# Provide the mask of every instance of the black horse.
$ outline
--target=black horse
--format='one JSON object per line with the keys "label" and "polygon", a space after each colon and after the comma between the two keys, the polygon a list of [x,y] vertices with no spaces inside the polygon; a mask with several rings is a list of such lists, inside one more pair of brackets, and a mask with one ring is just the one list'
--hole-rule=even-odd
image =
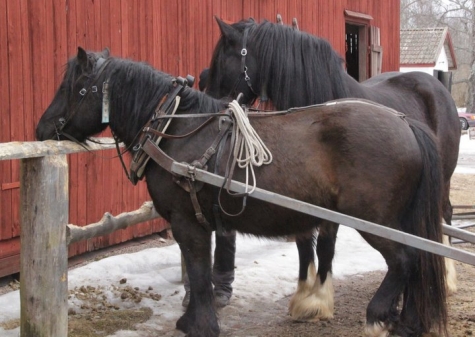
{"label": "black horse", "polygon": [[[278,110],[321,103],[335,99],[351,97],[369,99],[404,113],[408,116],[425,124],[435,133],[442,162],[444,187],[442,207],[444,220],[451,225],[452,209],[449,198],[450,180],[457,163],[460,135],[460,128],[457,111],[451,95],[437,79],[423,72],[401,73],[395,72],[383,73],[360,84],[345,72],[343,60],[327,41],[290,27],[265,21],[259,24],[251,19],[229,25],[217,18],[222,35],[215,48],[211,62],[207,87],[207,93],[215,98],[234,97],[239,93],[243,93],[242,103],[249,104],[258,98],[270,100]],[[299,286],[289,306],[290,315],[297,320],[312,320],[316,318],[328,318],[333,316],[333,291],[331,285],[332,277],[331,272],[338,225],[326,223],[320,226],[317,241],[318,272],[316,276],[323,287],[330,289],[330,293],[318,294],[312,293],[308,285],[315,281],[314,253],[311,240],[297,240],[301,264],[299,272]],[[456,278],[453,260],[447,259],[447,286],[450,293],[456,291]],[[301,297],[314,298],[314,303],[310,308],[298,305]]]}
{"label": "black horse", "polygon": [[[442,173],[436,143],[430,130],[421,123],[407,119],[394,111],[367,101],[343,100],[326,105],[309,107],[268,117],[250,118],[253,127],[270,150],[274,158],[271,164],[255,168],[256,181],[259,187],[300,200],[440,242],[442,238],[440,222],[441,210]],[[64,78],[55,96],[39,122],[36,133],[38,139],[74,139],[82,141],[109,126],[114,135],[130,149],[134,148],[147,123],[164,97],[176,88],[171,76],[155,70],[146,64],[108,56],[108,52],[94,53],[79,48],[77,56],[69,60]],[[388,273],[367,308],[367,333],[375,337],[388,330],[403,336],[418,336],[434,327],[446,333],[447,312],[444,280],[445,268],[441,257],[365,233],[361,233],[365,240],[381,253],[388,265]],[[195,201],[190,201],[190,193],[180,186],[183,181],[160,166],[155,161],[149,160],[144,172],[149,193],[158,212],[168,221],[183,254],[191,284],[191,299],[185,313],[177,322],[177,328],[193,336],[218,336],[219,329],[213,298],[211,279],[211,230],[216,228],[212,207],[217,189],[206,184],[196,193],[203,215],[208,220],[209,228],[196,215]],[[171,135],[183,135],[197,129],[191,136],[174,139],[163,139],[159,147],[178,162],[192,163],[208,150],[223,126],[221,119],[215,118],[203,125],[203,119],[227,115],[220,113],[228,104],[190,88],[184,88],[176,115],[169,125],[167,133]],[[224,216],[223,222],[231,229],[259,236],[283,236],[310,232],[322,223],[320,219],[251,198],[240,216]],[[225,175],[228,157],[232,150],[230,138],[223,137],[223,156],[210,156],[207,166],[211,171],[219,162],[218,174]],[[241,211],[242,199],[222,192],[220,200],[222,207],[229,211]],[[109,122],[103,122],[101,118],[104,101],[111,111]],[[245,170],[235,168],[233,179],[245,182]],[[106,99],[102,92],[107,82]],[[193,118],[182,114],[197,114]],[[402,294],[402,306],[397,308]]]}

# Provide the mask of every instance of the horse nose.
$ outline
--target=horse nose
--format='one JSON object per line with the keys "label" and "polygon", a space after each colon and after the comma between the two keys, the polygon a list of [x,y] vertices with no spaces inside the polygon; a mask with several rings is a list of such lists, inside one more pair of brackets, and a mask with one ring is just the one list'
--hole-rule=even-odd
{"label": "horse nose", "polygon": [[51,126],[50,123],[40,120],[36,128],[36,138],[38,141],[42,141],[55,138],[56,133],[55,129],[58,129],[54,126]]}
{"label": "horse nose", "polygon": [[42,127],[37,126],[36,131],[36,138],[38,141],[42,141],[45,140],[44,133],[41,128]]}

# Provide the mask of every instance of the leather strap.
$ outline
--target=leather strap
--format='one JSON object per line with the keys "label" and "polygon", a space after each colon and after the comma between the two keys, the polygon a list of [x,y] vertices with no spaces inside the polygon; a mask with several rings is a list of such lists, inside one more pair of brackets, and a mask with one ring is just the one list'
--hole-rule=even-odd
{"label": "leather strap", "polygon": [[195,180],[188,178],[185,179],[187,180],[189,187],[189,191],[192,203],[198,223],[208,232],[212,232],[212,230],[211,226],[202,212],[201,207],[198,200],[196,192],[195,184]]}

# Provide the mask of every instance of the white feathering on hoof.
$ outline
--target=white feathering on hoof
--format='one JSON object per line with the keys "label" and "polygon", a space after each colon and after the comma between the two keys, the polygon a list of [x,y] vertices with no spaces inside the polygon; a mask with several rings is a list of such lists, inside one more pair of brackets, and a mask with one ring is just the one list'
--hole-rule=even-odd
{"label": "white feathering on hoof", "polygon": [[[455,266],[455,263],[453,259],[445,258],[444,257],[445,262],[446,272],[446,285],[447,295],[451,295],[457,292],[457,278]],[[448,236],[444,235],[443,236],[443,244],[449,246],[450,246],[450,244]]]}
{"label": "white feathering on hoof", "polygon": [[299,321],[315,321],[323,319],[329,319],[333,318],[334,306],[334,292],[331,272],[327,273],[327,277],[323,285],[320,284],[320,278],[312,276],[316,273],[314,264],[312,263],[309,267],[308,275],[309,275],[306,281],[299,281],[298,288],[296,292],[293,296],[289,304],[289,312],[292,318],[293,319]]}
{"label": "white feathering on hoof", "polygon": [[386,325],[382,322],[378,322],[371,325],[366,325],[365,329],[364,334],[367,337],[387,337],[389,336],[389,332]]}

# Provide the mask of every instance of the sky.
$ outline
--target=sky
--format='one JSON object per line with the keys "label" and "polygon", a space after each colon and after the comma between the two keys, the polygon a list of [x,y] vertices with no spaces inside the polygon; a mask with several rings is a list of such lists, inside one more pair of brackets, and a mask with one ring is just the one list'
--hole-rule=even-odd
{"label": "sky", "polygon": [[[138,331],[119,331],[109,337],[144,337],[143,331],[160,331],[162,336],[185,336],[182,333],[173,329],[174,323],[183,313],[181,303],[184,293],[183,285],[181,281],[181,264],[179,247],[176,243],[165,247],[147,249],[134,253],[112,256],[69,271],[69,289],[88,286],[102,287],[105,294],[111,302],[122,308],[145,306],[152,308],[154,316],[148,321],[138,325]],[[260,239],[248,236],[238,235],[237,242],[235,283],[233,283],[234,293],[231,303],[236,300],[244,307],[252,307],[252,301],[265,296],[274,302],[292,294],[296,290],[298,271],[298,257],[295,243]],[[351,275],[362,275],[368,271],[386,270],[386,265],[380,254],[369,246],[355,230],[340,225],[336,247],[336,253],[333,266],[334,277],[341,279]],[[162,295],[162,299],[158,301],[145,298],[138,304],[119,299],[114,289],[122,278],[127,278],[127,285],[145,290],[152,286],[153,291]],[[12,291],[0,297],[0,323],[20,317],[19,291]],[[467,135],[462,135],[460,155],[475,154],[475,140],[469,140]],[[0,337],[19,337],[19,328],[6,331],[0,327]],[[80,312],[80,301],[73,296],[69,299],[69,306]],[[475,174],[475,168],[458,168],[455,172]]]}

